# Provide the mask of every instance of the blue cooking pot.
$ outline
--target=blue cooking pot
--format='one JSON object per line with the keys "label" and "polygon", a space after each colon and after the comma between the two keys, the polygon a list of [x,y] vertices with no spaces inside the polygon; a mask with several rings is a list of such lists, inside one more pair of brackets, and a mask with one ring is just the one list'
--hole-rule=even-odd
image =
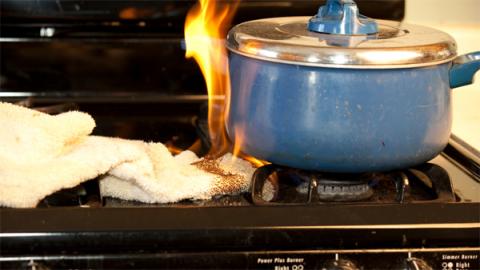
{"label": "blue cooking pot", "polygon": [[[480,67],[480,51],[456,58],[456,46],[454,40],[446,34],[429,28],[386,21],[375,21],[377,26],[371,26],[371,20],[360,15],[343,1],[328,1],[342,4],[342,16],[358,16],[355,22],[370,26],[365,28],[339,26],[331,22],[333,16],[326,14],[324,6],[314,18],[295,17],[258,20],[241,24],[231,30],[227,39],[231,88],[227,121],[227,132],[233,141],[240,144],[241,151],[258,158],[280,165],[310,170],[356,173],[370,171],[385,171],[408,167],[428,161],[440,153],[448,142],[451,128],[451,110],[450,89],[471,83],[475,73]],[[327,16],[330,20],[322,26],[321,16]],[[319,33],[317,29],[326,29],[334,33]]]}

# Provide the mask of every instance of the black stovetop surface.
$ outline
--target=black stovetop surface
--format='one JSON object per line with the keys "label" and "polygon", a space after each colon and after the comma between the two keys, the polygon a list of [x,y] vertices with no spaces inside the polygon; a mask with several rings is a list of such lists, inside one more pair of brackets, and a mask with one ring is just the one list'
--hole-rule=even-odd
{"label": "black stovetop surface", "polygon": [[[480,202],[468,202],[460,194],[447,200],[436,200],[438,196],[419,182],[410,180],[412,189],[416,184],[422,191],[407,194],[403,203],[398,201],[394,192],[380,200],[376,197],[361,201],[328,203],[319,201],[306,204],[271,204],[255,205],[250,193],[222,197],[204,201],[184,201],[173,204],[156,204],[152,205],[101,197],[96,178],[72,189],[63,190],[45,198],[36,208],[22,209],[0,208],[0,267],[16,267],[36,261],[62,268],[102,268],[133,267],[128,262],[135,261],[134,266],[144,265],[152,266],[192,268],[192,264],[185,266],[186,261],[195,265],[195,261],[229,268],[238,261],[239,265],[249,256],[246,252],[275,252],[324,250],[407,249],[419,250],[457,247],[476,248],[480,242]],[[93,115],[97,123],[95,134],[128,138],[160,141],[176,148],[186,149],[201,137],[202,131],[198,124],[205,114],[205,104],[197,100],[177,103],[134,103],[112,104],[80,102],[70,105]],[[456,158],[460,167],[470,168],[472,184],[478,184],[475,180],[475,165],[453,148],[447,148],[442,155]],[[48,105],[34,100],[33,105],[44,108]],[[391,182],[383,182],[395,192],[396,186]],[[455,178],[452,183],[455,188]]]}
{"label": "black stovetop surface", "polygon": [[[477,247],[480,240],[480,203],[467,201],[459,197],[438,201],[436,195],[431,193],[421,194],[407,194],[403,203],[396,200],[395,192],[389,200],[378,200],[378,194],[367,200],[355,202],[313,202],[305,204],[272,204],[254,205],[250,193],[221,197],[205,201],[184,201],[172,204],[147,204],[100,197],[97,180],[93,179],[73,189],[63,190],[45,198],[36,208],[22,209],[0,208],[0,255],[5,256],[17,256],[28,254],[89,254],[108,251],[109,254],[167,251],[210,252],[252,250],[292,250],[309,249],[408,248]],[[175,143],[188,145],[188,140],[194,138],[183,137],[184,141],[177,139]],[[153,134],[167,139],[169,132],[165,131]],[[195,126],[185,124],[186,131],[195,133]],[[454,153],[446,148],[445,156]],[[386,183],[394,190],[395,186],[390,181]],[[99,120],[100,131],[103,125]],[[409,180],[415,187],[415,181]],[[429,168],[434,165],[424,164]]]}

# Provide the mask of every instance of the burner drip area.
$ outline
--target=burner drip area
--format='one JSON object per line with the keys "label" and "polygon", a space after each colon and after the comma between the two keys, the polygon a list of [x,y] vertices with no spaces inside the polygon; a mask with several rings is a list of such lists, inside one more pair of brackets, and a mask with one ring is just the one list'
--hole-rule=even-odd
{"label": "burner drip area", "polygon": [[252,201],[257,205],[270,204],[293,204],[361,202],[368,203],[403,203],[427,201],[432,202],[455,202],[455,197],[448,173],[437,165],[427,163],[417,167],[398,171],[379,173],[347,174],[327,173],[307,171],[270,164],[257,169],[252,178]]}

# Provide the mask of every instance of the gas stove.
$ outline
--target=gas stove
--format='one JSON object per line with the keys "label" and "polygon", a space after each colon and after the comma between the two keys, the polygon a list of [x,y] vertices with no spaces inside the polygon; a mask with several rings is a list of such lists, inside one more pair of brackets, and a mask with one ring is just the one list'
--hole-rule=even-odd
{"label": "gas stove", "polygon": [[[477,153],[468,151],[457,138],[452,138],[451,143],[440,156],[428,163],[412,168],[387,173],[339,174],[303,171],[271,164],[258,168],[253,177],[251,191],[233,196],[224,196],[205,201],[185,201],[169,204],[147,204],[104,197],[100,193],[97,179],[93,179],[71,189],[59,191],[43,199],[35,209],[0,209],[1,225],[0,239],[2,268],[54,269],[59,268],[98,268],[111,269],[128,268],[183,269],[187,268],[262,269],[441,269],[453,264],[452,269],[477,269],[479,264],[480,196],[480,179]],[[175,149],[189,145],[204,132],[199,124],[204,106],[198,106],[200,113],[187,115],[192,104],[188,104],[173,117],[111,118],[97,117],[98,131],[111,136],[137,137],[161,140]],[[87,105],[78,104],[79,108],[98,115],[97,109],[101,108],[118,116],[125,110],[114,111],[115,106],[105,104]],[[43,111],[60,106],[44,106]]]}
{"label": "gas stove", "polygon": [[[453,135],[450,143],[441,155],[425,164],[393,172],[337,175],[332,173],[306,171],[269,164],[256,170],[250,192],[203,201],[185,201],[169,204],[147,204],[104,197],[100,193],[97,179],[92,179],[74,188],[57,192],[46,197],[33,209],[0,208],[0,269],[29,269],[85,268],[114,269],[130,268],[171,269],[290,269],[480,269],[480,153]],[[185,13],[194,1],[79,1],[26,1],[22,7],[14,1],[2,1],[0,100],[22,104],[52,113],[73,109],[89,112],[98,123],[93,134],[165,143],[173,152],[195,146],[196,153],[203,155],[209,150],[209,139],[205,128],[207,99],[203,78],[194,62],[184,59],[183,24]],[[264,17],[306,15],[319,4],[311,1],[246,1],[242,2],[234,23]],[[401,20],[404,12],[404,0],[382,0],[382,6],[376,0],[357,1],[367,16]]]}

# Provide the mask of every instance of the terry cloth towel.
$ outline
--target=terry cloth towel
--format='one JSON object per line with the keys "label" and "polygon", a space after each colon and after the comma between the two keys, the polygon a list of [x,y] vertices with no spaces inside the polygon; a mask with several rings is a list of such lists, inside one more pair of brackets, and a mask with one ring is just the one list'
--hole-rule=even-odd
{"label": "terry cloth towel", "polygon": [[[89,135],[95,126],[93,118],[88,114],[76,111],[64,113],[54,116],[0,101],[0,178],[0,205],[11,207],[35,207],[44,197],[61,189],[74,187],[84,181],[99,177],[102,196],[108,196],[150,203],[162,203],[173,202],[185,199],[207,199],[217,195],[241,193],[248,190],[254,169],[252,165],[244,160],[235,158],[228,154],[216,161],[210,161],[197,158],[193,152],[186,151],[174,157],[163,144]],[[216,170],[205,170],[205,163],[214,163]]]}

